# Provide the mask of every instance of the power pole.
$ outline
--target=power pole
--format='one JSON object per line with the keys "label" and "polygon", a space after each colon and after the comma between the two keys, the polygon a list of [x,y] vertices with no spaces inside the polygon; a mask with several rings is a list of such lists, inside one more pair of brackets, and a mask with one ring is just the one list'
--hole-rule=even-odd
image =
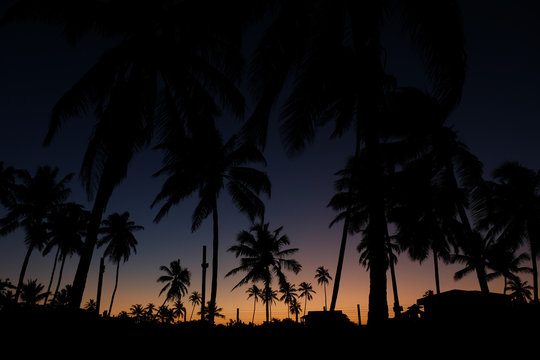
{"label": "power pole", "polygon": [[206,260],[206,246],[203,246],[203,260],[201,265],[202,267],[202,281],[201,302],[201,320],[203,320],[204,322],[205,316],[205,299],[206,279],[206,269],[207,269],[209,265]]}

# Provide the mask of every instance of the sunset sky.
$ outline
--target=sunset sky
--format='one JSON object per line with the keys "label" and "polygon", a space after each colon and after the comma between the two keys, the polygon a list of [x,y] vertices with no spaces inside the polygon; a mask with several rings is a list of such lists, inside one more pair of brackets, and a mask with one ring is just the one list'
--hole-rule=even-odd
{"label": "sunset sky", "polygon": [[[540,86],[540,11],[536,0],[501,1],[461,1],[468,51],[468,69],[462,102],[449,119],[461,138],[484,163],[487,179],[491,170],[506,160],[516,160],[533,169],[540,169]],[[77,174],[92,127],[92,118],[75,118],[65,124],[50,147],[41,147],[47,128],[51,109],[56,102],[111,43],[88,37],[74,48],[66,45],[59,28],[45,24],[21,23],[0,27],[0,160],[11,166],[35,171],[38,165],[58,166],[62,175],[72,172]],[[278,114],[276,110],[265,157],[268,163],[266,170],[272,183],[272,196],[266,203],[265,219],[273,230],[281,226],[299,252],[294,256],[304,267],[298,275],[289,274],[290,283],[311,282],[317,292],[307,306],[308,310],[321,310],[324,304],[323,289],[314,278],[316,268],[324,265],[334,277],[342,226],[327,228],[335,213],[326,207],[333,193],[334,173],[341,169],[354,150],[351,135],[335,140],[328,140],[329,132],[321,129],[314,144],[293,159],[285,155],[277,130]],[[192,272],[190,291],[200,291],[202,246],[206,244],[210,263],[212,230],[210,217],[197,232],[191,233],[191,217],[196,198],[189,199],[175,208],[158,224],[152,222],[158,210],[149,208],[165,179],[151,177],[161,166],[161,153],[148,149],[134,159],[126,179],[114,193],[105,214],[130,211],[132,220],[146,228],[135,234],[139,242],[137,252],[120,269],[120,278],[113,313],[129,309],[130,305],[153,303],[159,306],[165,298],[157,296],[162,286],[155,281],[161,274],[158,267],[179,258],[182,265]],[[224,192],[218,203],[220,214],[220,273],[217,303],[227,320],[236,316],[236,308],[240,308],[240,319],[246,322],[251,320],[253,305],[245,293],[246,287],[230,291],[241,277],[224,278],[224,274],[239,264],[238,260],[226,250],[234,244],[237,233],[250,227],[249,219],[238,213]],[[357,249],[359,235],[349,238],[337,307],[357,322],[356,305],[360,304],[363,324],[367,320],[369,277],[365,269],[359,265]],[[411,50],[408,40],[395,25],[384,31],[388,55],[388,72],[396,76],[400,85],[429,89],[419,56]],[[432,258],[421,264],[411,262],[403,253],[396,267],[400,303],[406,309],[427,291],[435,288]],[[24,233],[20,230],[0,239],[0,279],[10,278],[16,284],[25,252]],[[44,257],[36,251],[32,255],[26,276],[47,285],[53,263],[53,255]],[[461,265],[443,265],[441,271],[441,287],[443,291],[453,289],[479,289],[474,274],[456,283],[452,276]],[[96,249],[83,301],[96,297],[98,266],[103,249]],[[101,309],[107,309],[114,284],[115,266],[107,262]],[[74,177],[70,199],[91,208],[78,178]],[[64,274],[64,285],[72,281],[79,258],[74,257],[68,261]],[[284,318],[287,314],[284,304],[277,304],[272,311],[273,317]],[[234,132],[242,122],[225,118],[221,125]],[[490,282],[490,290],[502,293],[502,281]],[[264,314],[263,304],[258,303],[256,323],[262,321]],[[388,275],[388,303],[391,311],[393,303],[391,284]],[[207,301],[210,297],[210,268],[207,274]],[[185,298],[184,303],[190,315],[192,306]],[[333,281],[326,290],[330,302]]]}

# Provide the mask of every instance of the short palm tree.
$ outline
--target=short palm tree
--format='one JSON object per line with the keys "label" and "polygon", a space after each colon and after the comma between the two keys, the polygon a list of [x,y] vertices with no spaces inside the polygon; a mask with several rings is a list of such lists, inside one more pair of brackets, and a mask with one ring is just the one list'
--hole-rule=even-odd
{"label": "short palm tree", "polygon": [[282,295],[279,300],[284,302],[284,303],[287,307],[287,318],[289,318],[290,312],[290,305],[295,301],[298,296],[297,291],[294,284],[290,284],[289,282],[286,283],[281,285],[279,291]]}
{"label": "short palm tree", "polygon": [[23,284],[21,291],[21,300],[25,303],[29,305],[36,305],[39,301],[43,299],[47,296],[47,292],[43,292],[44,286],[43,284],[37,282],[37,279],[32,279]]}
{"label": "short palm tree", "polygon": [[143,304],[135,304],[130,307],[130,315],[138,322],[139,322],[143,319],[144,315],[144,309],[142,305]]}
{"label": "short palm tree", "polygon": [[173,312],[174,317],[178,318],[178,322],[180,322],[180,319],[183,318],[185,322],[187,317],[186,314],[186,309],[184,305],[180,299],[176,299],[172,310]]}
{"label": "short palm tree", "polygon": [[190,302],[193,306],[192,311],[190,316],[190,320],[191,322],[192,318],[195,307],[200,305],[202,300],[201,295],[201,294],[196,291],[193,291],[190,296],[189,299]]}
{"label": "short palm tree", "polygon": [[[238,245],[231,246],[227,251],[234,252],[237,258],[240,257],[240,265],[227,273],[226,277],[242,272],[246,273],[239,283],[233,287],[233,290],[240,286],[248,283],[261,281],[264,285],[264,293],[263,298],[268,298],[274,273],[277,276],[280,286],[286,286],[286,277],[282,270],[288,270],[292,271],[296,274],[301,270],[301,266],[296,260],[287,258],[291,255],[297,252],[297,248],[284,249],[284,247],[290,244],[289,238],[285,235],[280,235],[282,227],[272,231],[269,230],[269,223],[253,225],[249,231],[242,231],[237,237]],[[266,302],[266,321],[270,322],[270,315],[269,310],[270,302]]]}
{"label": "short palm tree", "polygon": [[[234,203],[240,211],[248,215],[251,221],[264,213],[264,204],[258,196],[261,192],[270,195],[270,183],[266,174],[258,169],[248,167],[249,164],[266,163],[262,153],[251,143],[241,143],[238,137],[232,136],[227,142],[223,143],[221,136],[216,129],[206,128],[201,133],[197,133],[191,138],[181,137],[162,144],[161,148],[166,152],[165,165],[156,175],[169,175],[153,204],[154,205],[161,201],[165,202],[155,218],[156,223],[167,214],[170,208],[194,193],[198,193],[199,200],[192,217],[192,231],[196,231],[207,217],[212,215],[213,224],[212,273],[210,303],[215,304],[217,294],[219,233],[218,214],[218,199],[224,187],[231,196]],[[213,314],[208,318],[213,322]],[[210,311],[215,307],[211,306]]]}
{"label": "short palm tree", "polygon": [[302,282],[299,286],[299,297],[303,297],[305,302],[304,307],[304,315],[305,317],[307,306],[307,301],[308,301],[312,300],[313,296],[312,295],[313,293],[317,293],[313,290],[311,283]]}
{"label": "short palm tree", "polygon": [[136,252],[137,241],[133,232],[144,229],[143,226],[137,225],[133,221],[129,220],[129,211],[122,214],[116,213],[111,214],[103,222],[103,226],[100,231],[103,236],[98,242],[98,247],[107,244],[104,255],[117,265],[116,269],[115,286],[112,295],[108,313],[111,314],[114,299],[118,285],[119,269],[121,261],[125,262],[129,259],[132,250]]}
{"label": "short palm tree", "polygon": [[502,276],[504,280],[504,284],[503,293],[506,295],[509,279],[519,279],[517,274],[522,273],[531,273],[532,271],[531,267],[522,266],[523,262],[530,260],[529,255],[525,253],[517,254],[514,248],[509,248],[501,243],[497,243],[492,248],[488,256],[488,267],[494,272],[486,274],[488,281],[498,278]]}
{"label": "short palm tree", "polygon": [[15,295],[15,301],[18,301],[31,253],[35,249],[42,250],[49,238],[46,220],[56,206],[66,200],[71,191],[67,186],[73,175],[72,173],[58,180],[59,169],[46,166],[39,166],[34,176],[27,171],[17,171],[18,176],[21,181],[14,189],[14,197],[13,201],[7,209],[7,214],[4,218],[0,219],[0,235],[5,235],[13,231],[18,228],[23,228],[26,234],[25,238],[25,242],[27,246],[27,252],[22,265]]}
{"label": "short palm tree", "polygon": [[254,283],[251,287],[246,290],[246,292],[248,295],[248,299],[253,297],[254,308],[253,306],[252,324],[254,324],[254,320],[256,308],[256,305],[259,299],[262,299],[262,292]]}
{"label": "short palm tree", "polygon": [[326,286],[332,278],[329,273],[327,269],[322,266],[321,266],[316,269],[315,279],[316,279],[318,284],[323,286],[324,290],[325,302],[325,308],[323,309],[327,310]]}
{"label": "short palm tree", "polygon": [[168,301],[181,299],[187,292],[190,284],[191,274],[187,268],[183,268],[180,263],[180,259],[171,262],[169,267],[163,265],[159,267],[161,271],[165,272],[165,275],[160,276],[156,282],[167,283],[160,291],[159,295],[167,291],[166,296],[162,306]]}
{"label": "short palm tree", "polygon": [[298,316],[301,311],[302,311],[301,306],[297,299],[293,299],[293,300],[291,303],[289,308],[290,308],[291,313],[295,315],[295,320],[298,324]]}
{"label": "short palm tree", "polygon": [[528,284],[526,280],[522,282],[519,278],[513,278],[509,280],[508,288],[511,292],[510,296],[512,297],[512,300],[518,303],[524,304],[528,302],[533,300],[533,298],[530,291],[534,288]]}
{"label": "short palm tree", "polygon": [[154,312],[156,308],[155,304],[151,303],[149,303],[145,306],[144,311],[144,318],[146,321],[150,321],[154,320]]}

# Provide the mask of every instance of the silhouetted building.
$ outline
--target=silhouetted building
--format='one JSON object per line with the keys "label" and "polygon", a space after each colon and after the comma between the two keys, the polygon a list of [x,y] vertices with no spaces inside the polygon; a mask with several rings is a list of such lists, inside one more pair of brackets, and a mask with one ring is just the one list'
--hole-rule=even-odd
{"label": "silhouetted building", "polygon": [[495,321],[505,319],[509,312],[510,299],[507,295],[495,293],[483,293],[479,291],[451,290],[442,293],[425,297],[417,300],[417,305],[423,305],[424,309],[424,319],[429,320],[452,322],[457,322],[485,320]]}
{"label": "silhouetted building", "polygon": [[313,327],[340,327],[354,325],[345,314],[338,310],[339,311],[309,311],[307,315],[304,318],[306,326]]}

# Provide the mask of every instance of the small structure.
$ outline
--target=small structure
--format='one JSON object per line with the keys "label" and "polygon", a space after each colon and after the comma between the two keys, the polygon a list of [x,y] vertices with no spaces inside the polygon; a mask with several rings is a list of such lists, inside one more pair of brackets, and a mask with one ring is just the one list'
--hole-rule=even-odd
{"label": "small structure", "polygon": [[489,320],[491,321],[503,318],[508,312],[509,308],[509,296],[495,293],[483,293],[479,291],[451,290],[442,293],[425,297],[417,300],[417,304],[424,306],[424,319],[431,320],[449,322],[460,322],[484,320]]}
{"label": "small structure", "polygon": [[342,313],[342,311],[337,310],[335,311],[309,311],[307,315],[304,318],[306,326],[313,327],[341,327],[353,325],[353,324],[346,315]]}

